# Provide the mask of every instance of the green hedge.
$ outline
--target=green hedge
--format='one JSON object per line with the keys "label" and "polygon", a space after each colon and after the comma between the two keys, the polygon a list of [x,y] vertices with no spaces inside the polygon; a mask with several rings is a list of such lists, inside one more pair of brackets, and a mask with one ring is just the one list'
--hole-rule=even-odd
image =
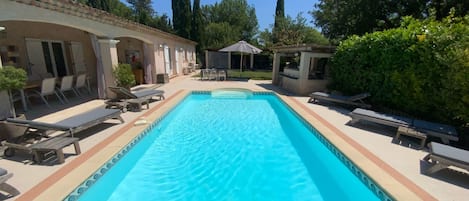
{"label": "green hedge", "polygon": [[332,80],[330,88],[352,94],[366,91],[372,93],[371,101],[374,106],[401,111],[416,117],[461,126],[468,125],[469,119],[469,15],[464,18],[448,18],[442,21],[436,21],[432,19],[421,21],[410,18],[405,18],[400,28],[371,33],[360,37],[354,36],[344,41],[338,46],[337,51],[332,60],[331,76]]}

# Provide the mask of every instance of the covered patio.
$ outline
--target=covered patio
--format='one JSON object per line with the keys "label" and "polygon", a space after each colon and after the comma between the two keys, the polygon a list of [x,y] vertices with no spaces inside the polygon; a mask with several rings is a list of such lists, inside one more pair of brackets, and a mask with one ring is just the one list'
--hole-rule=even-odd
{"label": "covered patio", "polygon": [[272,79],[272,83],[294,93],[301,95],[306,95],[315,91],[326,91],[326,86],[329,82],[328,78],[329,76],[329,61],[335,50],[335,46],[322,46],[311,44],[303,44],[301,45],[282,46],[271,48],[274,52]]}

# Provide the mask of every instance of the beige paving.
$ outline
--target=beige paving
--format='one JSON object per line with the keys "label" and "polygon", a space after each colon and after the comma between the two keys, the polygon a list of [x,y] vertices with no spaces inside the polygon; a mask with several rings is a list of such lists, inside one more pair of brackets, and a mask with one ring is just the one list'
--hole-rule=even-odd
{"label": "beige paving", "polygon": [[[469,196],[469,174],[465,172],[446,170],[429,177],[420,172],[428,166],[420,161],[426,154],[425,150],[418,150],[411,148],[418,146],[418,142],[408,145],[391,143],[395,131],[384,129],[378,126],[372,125],[352,127],[346,124],[351,119],[346,115],[349,111],[339,107],[306,103],[308,97],[291,96],[287,93],[272,86],[269,81],[200,81],[196,78],[184,76],[171,79],[169,83],[158,88],[165,90],[166,97],[174,97],[167,102],[175,100],[190,90],[208,90],[220,88],[245,88],[253,90],[275,90],[283,95],[288,99],[301,105],[307,111],[304,115],[317,114],[334,128],[317,128],[331,130],[335,129],[352,141],[347,141],[336,137],[334,132],[326,131],[331,141],[335,140],[345,144],[356,143],[362,146],[364,151],[371,153],[394,170],[399,173],[438,200],[466,200]],[[93,155],[81,166],[91,169],[98,167],[108,157],[117,152],[128,140],[132,138],[132,134],[120,133],[124,129],[134,129],[130,133],[138,133],[145,126],[133,126],[134,121],[141,118],[150,121],[172,107],[164,101],[151,102],[149,110],[155,110],[155,113],[135,112],[127,112],[122,115],[126,122],[118,125],[118,121],[108,120],[109,124],[90,129],[80,134],[82,136],[80,142],[83,157],[111,138],[117,138],[102,150],[103,155]],[[13,200],[21,197],[40,183],[49,185],[47,178],[67,168],[85,158],[73,155],[74,151],[72,147],[67,147],[64,151],[66,155],[65,164],[36,165],[31,163],[26,155],[19,155],[13,160],[9,158],[0,160],[0,166],[14,173],[14,177],[7,182],[17,188],[22,194],[11,199]],[[61,112],[53,113],[39,118],[44,121],[53,122],[57,120],[103,104],[103,100],[92,100]],[[61,188],[47,191],[53,194],[67,192],[75,186],[78,179],[83,177],[83,172],[71,171],[71,175],[78,178],[72,181],[62,178],[65,185]],[[389,181],[389,175],[383,172],[381,185],[391,188],[403,188]],[[381,171],[378,165],[367,162],[361,163],[363,169],[377,169]],[[346,146],[343,150],[352,155],[356,154],[361,155],[356,151]],[[409,194],[409,189],[404,188],[400,194]],[[51,197],[38,197],[38,200],[51,200]],[[312,118],[308,117],[308,121],[317,121]]]}

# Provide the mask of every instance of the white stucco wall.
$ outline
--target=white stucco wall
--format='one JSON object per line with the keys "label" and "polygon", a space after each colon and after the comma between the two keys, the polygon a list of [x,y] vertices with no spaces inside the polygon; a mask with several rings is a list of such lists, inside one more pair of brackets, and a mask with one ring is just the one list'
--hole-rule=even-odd
{"label": "white stucco wall", "polygon": [[[86,18],[46,9],[30,5],[19,3],[12,1],[2,1],[0,8],[0,22],[5,21],[18,21],[41,22],[49,24],[54,24],[61,25],[92,33],[101,38],[105,38],[114,39],[126,37],[137,39],[145,43],[151,44],[158,46],[161,44],[166,44],[171,49],[172,69],[174,70],[173,74],[176,74],[176,62],[174,62],[174,56],[176,48],[193,53],[195,52],[195,43],[184,40],[177,39],[178,37],[163,33],[159,34],[124,28],[119,26],[115,26]],[[154,59],[156,60],[155,72],[164,72],[164,59],[163,54],[154,54],[159,57]],[[191,61],[188,59],[179,59],[181,68],[187,66],[190,62],[195,63],[195,60]],[[184,58],[181,54],[179,58]]]}

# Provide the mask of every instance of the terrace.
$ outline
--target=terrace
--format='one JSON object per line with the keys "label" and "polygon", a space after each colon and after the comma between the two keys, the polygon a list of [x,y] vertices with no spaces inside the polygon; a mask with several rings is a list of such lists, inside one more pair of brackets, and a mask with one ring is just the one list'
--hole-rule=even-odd
{"label": "terrace", "polygon": [[[164,85],[158,88],[165,91],[167,100],[150,103],[150,109],[139,112],[128,112],[121,114],[126,123],[120,124],[104,124],[78,133],[82,150],[82,155],[74,155],[74,151],[72,146],[63,149],[66,155],[64,164],[58,164],[54,162],[38,165],[31,162],[30,157],[20,154],[13,158],[5,158],[0,161],[0,166],[15,174],[8,182],[22,193],[8,200],[29,200],[45,198],[49,200],[58,200],[68,193],[67,184],[75,187],[74,183],[80,183],[86,179],[88,173],[80,173],[84,166],[89,166],[89,162],[98,163],[103,163],[109,159],[95,157],[94,152],[107,152],[107,155],[120,149],[110,144],[106,146],[100,146],[109,141],[123,135],[129,130],[138,130],[142,127],[133,125],[135,121],[141,118],[151,119],[169,109],[175,97],[181,96],[181,90],[210,90],[220,88],[244,88],[257,91],[272,90],[283,96],[290,102],[297,104],[296,111],[301,111],[309,118],[317,120],[331,133],[345,146],[352,147],[351,152],[356,152],[364,156],[367,160],[364,164],[370,163],[379,172],[386,172],[377,179],[385,179],[390,176],[403,185],[401,186],[390,186],[397,189],[401,188],[414,193],[422,200],[465,200],[469,195],[469,173],[462,171],[444,170],[429,176],[422,173],[428,166],[422,159],[427,154],[426,149],[418,150],[418,141],[404,140],[403,144],[391,143],[396,131],[386,129],[380,126],[366,125],[367,129],[348,126],[347,122],[351,119],[347,114],[349,110],[340,107],[307,103],[308,97],[294,96],[267,81],[223,81],[205,82],[189,75],[173,78],[170,83]],[[95,107],[103,104],[104,100],[89,99],[75,102],[76,106],[68,108],[62,108],[52,113],[46,109],[32,110],[28,116],[33,116],[44,121],[67,117],[80,112],[87,108]],[[64,186],[61,188],[48,188],[52,186]],[[48,197],[54,195],[59,197]]]}

